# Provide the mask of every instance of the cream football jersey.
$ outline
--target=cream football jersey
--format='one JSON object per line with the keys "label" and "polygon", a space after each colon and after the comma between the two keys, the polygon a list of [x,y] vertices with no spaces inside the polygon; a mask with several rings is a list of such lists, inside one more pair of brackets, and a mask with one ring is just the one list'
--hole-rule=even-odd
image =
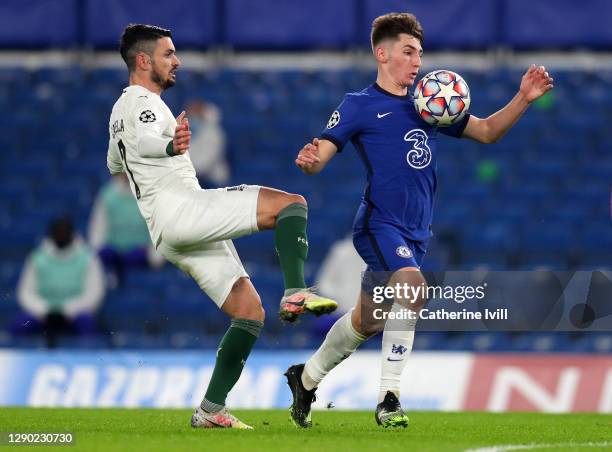
{"label": "cream football jersey", "polygon": [[163,225],[160,218],[169,218],[168,212],[160,216],[160,210],[170,210],[176,207],[159,205],[159,194],[165,189],[199,190],[200,188],[188,153],[181,155],[172,155],[172,141],[177,123],[171,111],[158,95],[139,85],[131,85],[123,90],[122,94],[113,107],[109,124],[109,144],[107,158],[107,165],[112,175],[125,171],[129,179],[132,191],[137,200],[140,211],[146,221],[153,243],[158,245]]}

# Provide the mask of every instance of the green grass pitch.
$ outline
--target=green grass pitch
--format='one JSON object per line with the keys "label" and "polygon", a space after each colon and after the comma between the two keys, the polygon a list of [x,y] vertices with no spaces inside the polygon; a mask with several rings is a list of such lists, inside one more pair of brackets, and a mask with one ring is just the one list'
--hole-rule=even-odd
{"label": "green grass pitch", "polygon": [[[72,446],[38,446],[36,450],[93,451],[155,451],[196,450],[237,452],[242,451],[302,451],[315,452],[336,451],[462,451],[490,446],[501,447],[490,451],[531,450],[574,450],[579,451],[612,450],[612,415],[584,414],[553,415],[530,413],[462,413],[412,412],[410,428],[398,430],[383,429],[375,424],[373,412],[328,410],[313,412],[314,428],[307,430],[298,430],[288,421],[288,410],[234,410],[236,416],[255,427],[254,431],[214,430],[194,430],[189,425],[191,410],[0,408],[0,432],[72,432],[76,443]],[[28,446],[0,446],[0,451],[9,449],[28,450]],[[542,447],[506,448],[511,445],[536,445]]]}

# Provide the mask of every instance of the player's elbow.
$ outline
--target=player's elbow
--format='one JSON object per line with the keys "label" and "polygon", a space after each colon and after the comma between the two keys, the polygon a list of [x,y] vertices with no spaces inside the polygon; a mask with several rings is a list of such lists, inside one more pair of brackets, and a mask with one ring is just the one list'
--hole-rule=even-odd
{"label": "player's elbow", "polygon": [[483,144],[492,144],[498,141],[501,137],[501,135],[497,133],[489,127],[483,127],[480,132],[476,137],[477,141]]}
{"label": "player's elbow", "polygon": [[479,141],[483,144],[491,144],[496,143],[499,139],[499,137],[495,136],[486,135]]}

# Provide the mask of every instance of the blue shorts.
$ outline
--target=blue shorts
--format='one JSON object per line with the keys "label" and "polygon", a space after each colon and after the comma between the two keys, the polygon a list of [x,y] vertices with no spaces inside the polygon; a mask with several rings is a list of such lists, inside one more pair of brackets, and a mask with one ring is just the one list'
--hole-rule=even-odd
{"label": "blue shorts", "polygon": [[394,227],[388,226],[372,228],[367,230],[363,229],[355,230],[353,234],[353,243],[357,251],[368,266],[367,271],[382,272],[393,272],[405,267],[415,267],[420,268],[423,259],[426,252],[429,240],[425,241],[414,241],[409,239]]}
{"label": "blue shorts", "polygon": [[368,266],[362,278],[362,290],[370,294],[374,287],[387,284],[391,273],[405,267],[415,267],[419,269],[427,249],[428,241],[411,241],[395,228],[391,227],[378,227],[368,230],[363,229],[355,230],[353,234],[353,243],[358,253]]}

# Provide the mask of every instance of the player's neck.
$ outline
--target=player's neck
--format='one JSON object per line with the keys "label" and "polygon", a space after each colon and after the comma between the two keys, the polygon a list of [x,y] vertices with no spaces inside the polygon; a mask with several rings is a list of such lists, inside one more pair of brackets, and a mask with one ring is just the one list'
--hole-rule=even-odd
{"label": "player's neck", "polygon": [[384,90],[394,95],[401,96],[405,96],[408,91],[407,87],[398,84],[389,77],[388,77],[383,73],[379,71],[376,81],[377,85]]}
{"label": "player's neck", "polygon": [[158,95],[161,95],[162,91],[163,91],[161,87],[157,84],[150,80],[150,78],[141,76],[140,74],[132,73],[129,79],[129,85],[137,85],[141,86]]}

